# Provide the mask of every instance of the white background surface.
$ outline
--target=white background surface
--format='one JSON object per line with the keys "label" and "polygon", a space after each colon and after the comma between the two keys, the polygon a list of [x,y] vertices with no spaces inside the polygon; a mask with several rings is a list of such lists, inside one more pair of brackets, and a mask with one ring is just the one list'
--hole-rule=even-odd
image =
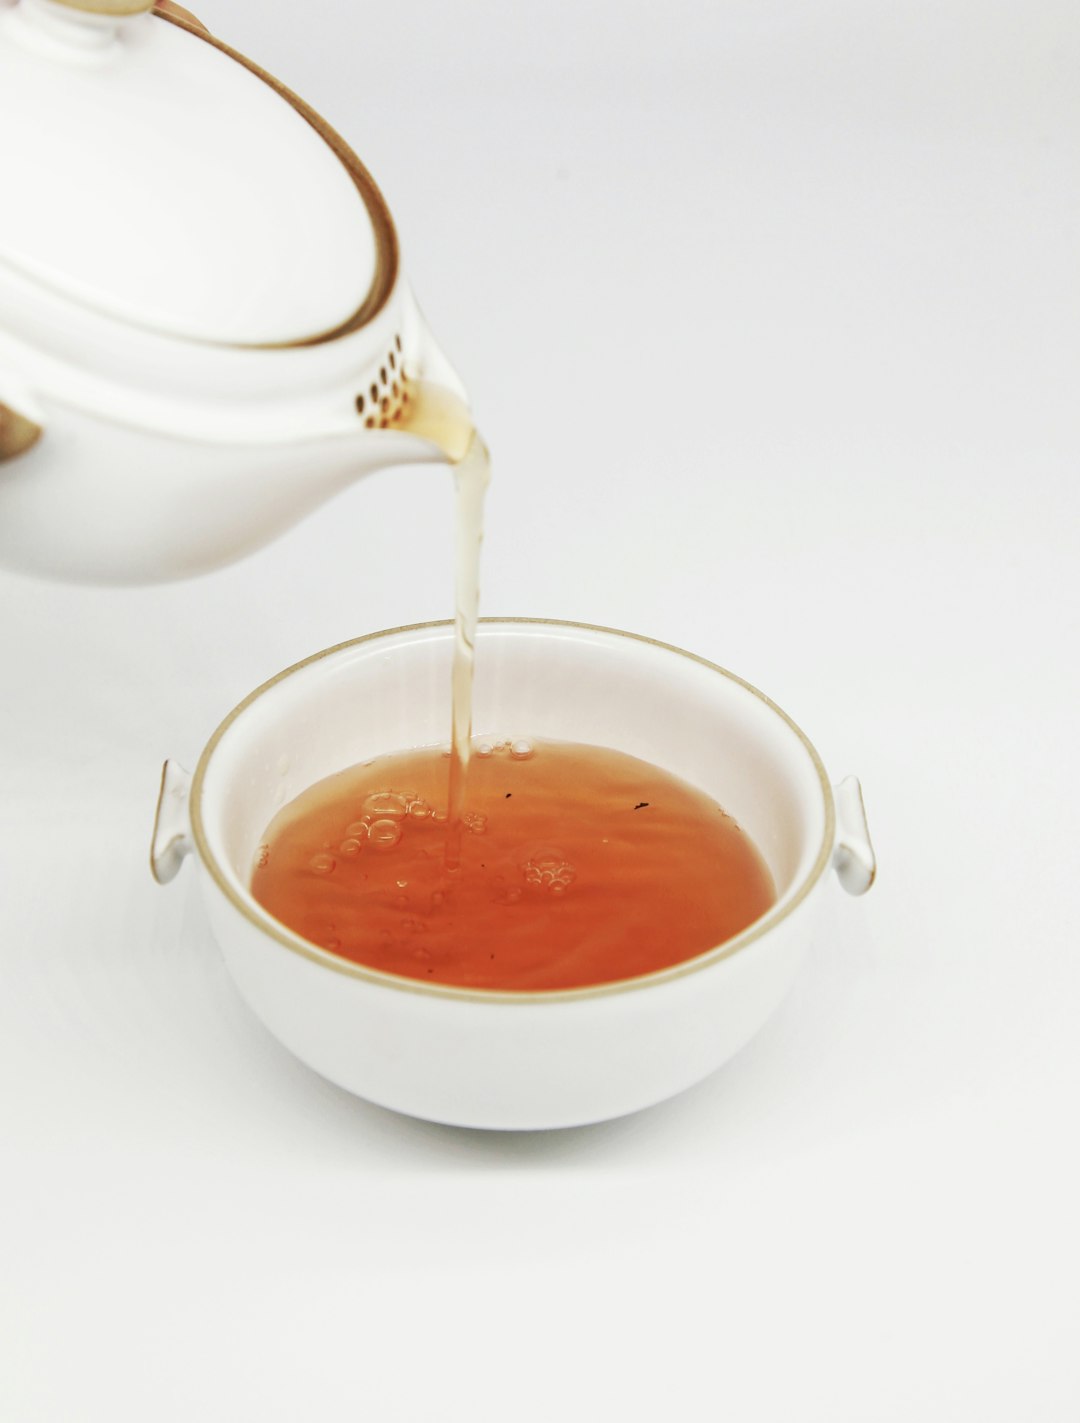
{"label": "white background surface", "polygon": [[192,762],[220,717],[261,679],[309,652],[361,632],[450,612],[449,480],[436,469],[373,478],[246,563],[191,584],[139,591],[61,589],[0,575],[0,1051],[2,1415],[13,1420],[417,1419],[1070,1420],[1080,1415],[1077,1359],[1077,651],[1080,14],[1070,0],[796,0],[365,5],[206,0],[202,18],[297,89],[342,130],[381,179],[427,316],[468,383],[497,462],[484,571],[484,610],[605,622],[676,642],[744,674],[795,715],[838,776],[862,776],[882,874],[866,900],[835,894],[833,923],[779,1014],[726,1070],[671,1104],[604,1126],[536,1137],[469,1134],[397,1118],[326,1085],[280,1050],[239,1002],[205,929],[188,868],[166,892],[153,886],[144,862],[161,758]]}

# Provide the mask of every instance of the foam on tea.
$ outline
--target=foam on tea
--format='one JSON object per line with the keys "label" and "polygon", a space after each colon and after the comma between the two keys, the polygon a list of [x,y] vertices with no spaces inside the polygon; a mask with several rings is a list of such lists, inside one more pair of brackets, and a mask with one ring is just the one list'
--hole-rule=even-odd
{"label": "foam on tea", "polygon": [[456,867],[446,867],[448,753],[430,747],[380,757],[319,782],[278,813],[263,837],[250,887],[256,900],[278,920],[314,944],[362,965],[429,982],[487,989],[542,990],[573,988],[633,977],[684,961],[737,935],[776,902],[770,875],[754,844],[715,801],[658,767],[613,750],[571,743],[495,738],[474,742]]}

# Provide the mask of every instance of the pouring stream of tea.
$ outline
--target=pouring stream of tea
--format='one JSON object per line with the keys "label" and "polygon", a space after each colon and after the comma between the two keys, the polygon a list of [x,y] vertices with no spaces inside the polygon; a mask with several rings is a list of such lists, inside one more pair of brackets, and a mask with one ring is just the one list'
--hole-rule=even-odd
{"label": "pouring stream of tea", "polygon": [[483,507],[491,473],[490,456],[465,403],[447,389],[428,382],[407,380],[404,405],[393,426],[430,441],[445,453],[453,468],[455,489],[455,632],[452,669],[451,746],[445,860],[447,871],[459,869],[466,779],[472,732],[472,689],[479,596],[479,563],[483,532]]}

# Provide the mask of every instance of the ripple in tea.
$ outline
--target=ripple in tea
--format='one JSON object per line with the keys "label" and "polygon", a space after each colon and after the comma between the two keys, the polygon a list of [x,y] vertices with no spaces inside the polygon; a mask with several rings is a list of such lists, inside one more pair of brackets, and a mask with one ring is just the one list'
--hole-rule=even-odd
{"label": "ripple in tea", "polygon": [[776,901],[771,877],[754,844],[724,810],[700,791],[657,767],[614,750],[556,741],[474,740],[458,866],[447,869],[447,753],[430,747],[383,756],[317,783],[278,813],[263,837],[251,885],[254,898],[278,920],[309,941],[356,963],[423,981],[475,988],[530,991],[574,988],[633,977],[679,963],[731,938],[760,916]]}

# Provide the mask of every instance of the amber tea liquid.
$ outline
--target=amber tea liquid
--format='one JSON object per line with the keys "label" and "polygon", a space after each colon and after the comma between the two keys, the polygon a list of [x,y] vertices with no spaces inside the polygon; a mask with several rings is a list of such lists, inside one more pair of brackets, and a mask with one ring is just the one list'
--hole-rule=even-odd
{"label": "amber tea liquid", "polygon": [[535,990],[569,989],[637,976],[684,961],[731,938],[764,913],[776,900],[770,874],[749,838],[715,801],[667,772],[614,750],[570,743],[503,739],[474,743],[457,865],[446,867],[448,756],[436,747],[405,751],[350,768],[313,786],[278,814],[265,834],[252,880],[253,897],[276,918],[312,943],[357,963],[422,981],[482,989]]}

